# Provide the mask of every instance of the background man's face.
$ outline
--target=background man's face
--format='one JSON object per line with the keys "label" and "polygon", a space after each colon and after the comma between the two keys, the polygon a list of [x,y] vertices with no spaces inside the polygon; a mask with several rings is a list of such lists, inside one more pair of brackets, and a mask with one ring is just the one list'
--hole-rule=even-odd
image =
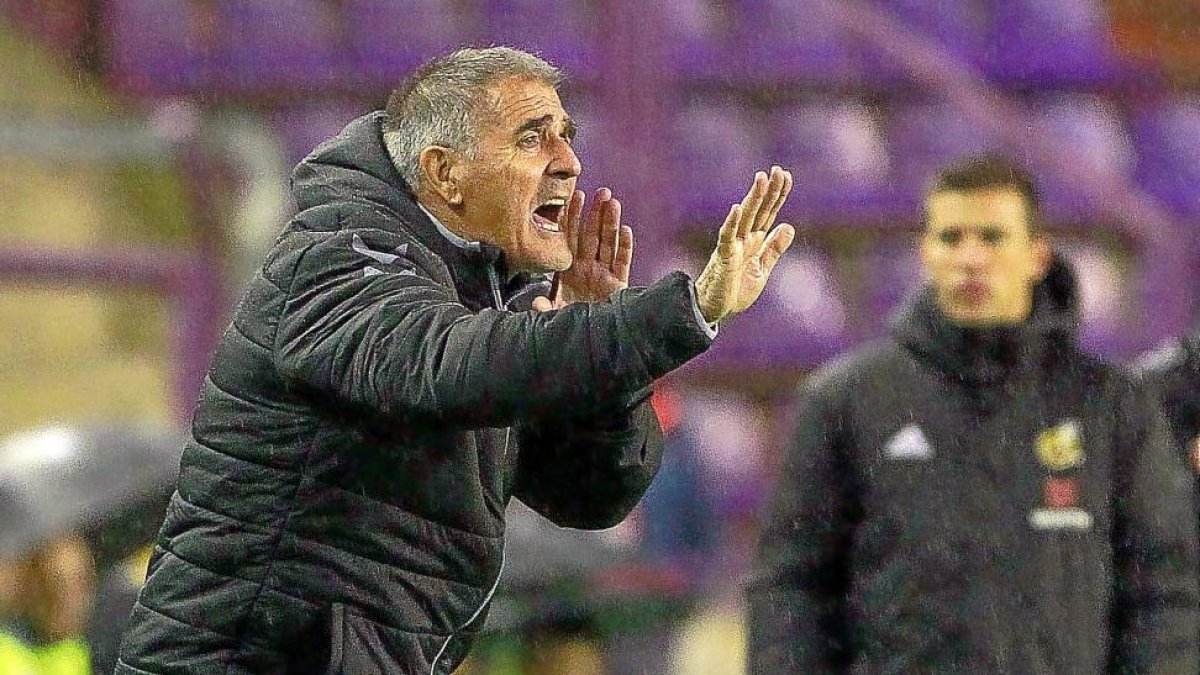
{"label": "background man's face", "polygon": [[1044,276],[1050,257],[1049,246],[1041,236],[1031,236],[1027,203],[1019,191],[999,188],[970,191],[943,191],[934,193],[926,199],[927,223],[920,247],[925,274],[934,286],[939,307],[948,318],[962,325],[983,326],[1019,323],[1028,317],[1032,304],[1033,286]]}
{"label": "background man's face", "polygon": [[492,114],[483,118],[475,159],[467,163],[461,188],[463,193],[462,217],[468,232],[503,249],[512,271],[548,272],[567,269],[573,260],[564,234],[558,229],[582,168],[570,145],[574,130],[555,89],[539,81],[515,77],[499,81],[491,88]]}

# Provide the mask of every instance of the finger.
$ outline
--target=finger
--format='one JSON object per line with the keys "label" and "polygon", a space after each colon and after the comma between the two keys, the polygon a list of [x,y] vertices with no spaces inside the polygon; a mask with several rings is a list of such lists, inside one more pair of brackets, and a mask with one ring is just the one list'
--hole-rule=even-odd
{"label": "finger", "polygon": [[597,254],[600,247],[600,214],[604,205],[611,197],[611,191],[606,188],[600,188],[596,193],[591,207],[586,210],[583,217],[583,225],[579,238],[579,251],[582,258],[586,260],[593,260],[597,258]]}
{"label": "finger", "polygon": [[[784,204],[785,204],[793,186],[793,177],[790,171],[783,171],[785,181],[783,188],[775,203],[771,208],[769,223],[773,223],[777,217]],[[768,224],[768,229],[771,227]]]}
{"label": "finger", "polygon": [[612,268],[616,256],[619,243],[621,208],[619,200],[615,199],[609,199],[601,213],[601,241],[598,260],[606,267]]}
{"label": "finger", "polygon": [[752,227],[753,231],[767,231],[774,222],[774,217],[777,212],[776,205],[783,206],[779,202],[786,184],[786,173],[778,166],[772,166],[769,176],[767,191],[764,197],[763,206],[755,216],[755,222]]}
{"label": "finger", "polygon": [[796,233],[794,228],[788,224],[782,224],[770,233],[763,245],[760,257],[760,261],[765,274],[769,276],[778,262],[794,241]]}
{"label": "finger", "polygon": [[544,312],[552,310],[554,307],[552,302],[547,298],[543,296],[537,296],[532,303],[532,308],[539,312]]}
{"label": "finger", "polygon": [[737,235],[739,218],[742,208],[741,204],[735,204],[731,206],[730,211],[727,216],[719,231],[718,240],[718,247],[732,243]]}
{"label": "finger", "polygon": [[750,232],[767,190],[767,176],[764,172],[760,171],[755,174],[754,181],[751,188],[741,202],[740,215],[736,234],[739,238],[743,238]]}
{"label": "finger", "polygon": [[620,231],[619,240],[620,244],[616,256],[612,269],[614,276],[623,283],[627,284],[629,279],[633,254],[634,245],[633,238],[633,231],[631,227],[623,225]]}
{"label": "finger", "polygon": [[581,219],[586,200],[586,194],[581,190],[575,190],[572,195],[568,208],[567,215],[565,222],[566,235],[569,249],[574,257],[578,253],[579,239],[579,235],[581,227]]}

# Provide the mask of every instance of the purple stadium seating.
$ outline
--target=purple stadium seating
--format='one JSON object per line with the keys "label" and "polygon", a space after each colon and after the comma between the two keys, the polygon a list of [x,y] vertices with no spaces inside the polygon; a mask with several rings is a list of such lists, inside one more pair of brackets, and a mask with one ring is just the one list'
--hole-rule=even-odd
{"label": "purple stadium seating", "polygon": [[[875,0],[875,4],[889,12],[904,25],[918,34],[935,41],[940,47],[956,57],[974,65],[978,65],[987,42],[990,25],[990,14],[983,0]],[[866,64],[867,76],[871,81],[885,84],[908,81],[909,76],[878,50],[867,49],[863,57]]]}
{"label": "purple stadium seating", "polygon": [[[921,287],[924,280],[919,257],[917,235],[879,237],[870,251],[856,257],[850,264],[854,266],[853,277],[863,283],[862,303],[854,313],[865,325],[861,326],[864,336],[874,336],[886,334],[893,315],[908,298]],[[918,217],[918,213],[912,213],[913,220]]]}
{"label": "purple stadium seating", "polygon": [[186,0],[112,0],[105,4],[104,26],[108,33],[108,67],[114,86],[149,94],[182,94],[208,86],[215,67],[214,59],[221,39],[214,14],[204,11],[206,6]]}
{"label": "purple stadium seating", "polygon": [[613,156],[613,144],[605,141],[613,137],[613,132],[608,126],[608,120],[599,106],[595,97],[578,92],[568,91],[562,94],[564,107],[578,128],[578,134],[573,144],[573,148],[581,163],[583,172],[578,182],[579,188],[587,191],[589,195],[597,188],[604,186],[611,187],[615,178],[619,179],[621,172],[620,165]]}
{"label": "purple stadium seating", "polygon": [[747,107],[734,104],[700,103],[680,109],[674,128],[676,133],[674,165],[680,178],[681,214],[685,220],[723,218],[731,205],[741,199],[755,171],[768,169],[772,160],[767,152],[766,141],[757,113]]}
{"label": "purple stadium seating", "polygon": [[335,105],[322,105],[300,106],[282,109],[273,113],[270,121],[282,138],[286,159],[292,164],[296,163],[314,149],[317,145],[341,131],[347,123],[368,111],[347,104]]}
{"label": "purple stadium seating", "polygon": [[561,2],[557,0],[484,0],[484,18],[483,33],[490,41],[532,51],[577,77],[586,76],[596,62],[596,46],[600,37],[596,29],[600,23],[593,14],[594,8],[591,3],[580,0]]}
{"label": "purple stadium seating", "polygon": [[1195,221],[1200,220],[1200,158],[1200,98],[1192,97],[1143,106],[1134,111],[1132,124],[1138,155],[1136,175],[1142,186],[1182,217]]}
{"label": "purple stadium seating", "polygon": [[686,78],[740,84],[760,85],[780,81],[797,84],[847,84],[861,77],[861,65],[857,51],[821,4],[812,0],[745,0],[735,3],[725,3],[714,0],[673,0],[666,12],[667,34],[671,44],[673,69]]}
{"label": "purple stadium seating", "polygon": [[876,0],[879,4],[891,12],[906,25],[929,37],[934,38],[945,48],[963,58],[974,59],[984,46],[990,24],[990,15],[987,3],[977,0]]}
{"label": "purple stadium seating", "polygon": [[391,87],[427,59],[471,41],[475,33],[474,16],[462,16],[453,0],[343,0],[343,10],[348,45],[353,55],[352,72],[356,79],[381,82]]}
{"label": "purple stadium seating", "polygon": [[664,32],[669,50],[668,57],[672,71],[685,79],[699,80],[720,77],[720,66],[724,52],[728,49],[732,31],[730,20],[732,12],[728,5],[710,0],[673,0],[663,4]]}
{"label": "purple stadium seating", "polygon": [[1103,83],[1115,75],[1115,60],[1110,46],[1106,15],[1101,0],[1005,0],[993,3],[994,21],[986,56],[985,70],[999,81],[1050,85]]}
{"label": "purple stadium seating", "polygon": [[914,211],[920,203],[926,182],[942,167],[966,156],[992,149],[997,146],[989,131],[968,119],[962,112],[951,104],[940,102],[923,102],[896,105],[886,126],[893,159],[893,183],[896,189],[897,207],[907,211]]}
{"label": "purple stadium seating", "polygon": [[219,5],[223,27],[228,37],[223,63],[221,86],[237,91],[252,91],[305,88],[335,83],[341,74],[336,56],[342,53],[340,32],[342,25],[332,5],[320,0],[274,0],[270,2],[247,2],[240,0],[220,0]]}
{"label": "purple stadium seating", "polygon": [[889,156],[888,149],[875,117],[867,107],[852,102],[822,101],[777,109],[771,114],[772,159],[791,170],[799,187],[790,198],[791,205],[805,216],[837,220],[875,214],[888,199]]}
{"label": "purple stadium seating", "polygon": [[[1051,151],[1057,154],[1068,153],[1065,158],[1069,163],[1082,169],[1120,178],[1132,175],[1134,157],[1131,142],[1121,117],[1111,102],[1101,97],[1088,95],[1048,95],[1034,101],[1036,116],[1035,130],[1059,146]],[[1040,181],[1047,212],[1053,217],[1068,219],[1079,219],[1095,213],[1098,205],[1081,190],[1078,181],[1063,171],[1044,173]],[[1045,163],[1034,160],[1033,165]]]}

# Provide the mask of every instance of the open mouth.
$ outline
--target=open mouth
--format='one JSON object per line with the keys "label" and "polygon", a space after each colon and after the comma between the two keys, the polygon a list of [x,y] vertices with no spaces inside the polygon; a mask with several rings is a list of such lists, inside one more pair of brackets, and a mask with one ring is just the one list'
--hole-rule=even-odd
{"label": "open mouth", "polygon": [[550,232],[562,232],[559,221],[565,210],[566,202],[565,198],[553,198],[545,201],[534,210],[533,214],[532,221],[536,227],[542,230]]}

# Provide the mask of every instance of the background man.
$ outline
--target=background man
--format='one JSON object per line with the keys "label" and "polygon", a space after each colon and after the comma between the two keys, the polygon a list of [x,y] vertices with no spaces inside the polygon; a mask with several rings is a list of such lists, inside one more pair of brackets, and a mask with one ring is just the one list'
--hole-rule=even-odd
{"label": "background man", "polygon": [[645,289],[626,289],[633,248],[632,230],[620,224],[620,203],[602,190],[586,215],[575,184],[581,168],[570,144],[575,128],[557,96],[558,71],[522,51],[499,48],[459,51],[429,63],[392,95],[386,110],[359,118],[296,167],[293,187],[300,211],[283,232],[240,304],[207,377],[179,479],[138,606],[134,609],[116,673],[452,672],[482,626],[502,565],[505,506],[513,495],[561,526],[607,528],[624,519],[652,480],[661,458],[661,434],[647,400],[650,383],[707,349],[716,323],[752,304],[795,235],[790,225],[771,229],[792,182],[782,169],[758,173],[744,201],[731,208],[712,258],[694,284],[676,272]]}
{"label": "background man", "polygon": [[891,339],[863,349],[810,378],[779,481],[751,588],[750,666],[753,673],[1195,673],[1200,659],[1197,647],[1196,517],[1185,472],[1171,449],[1168,427],[1153,401],[1119,371],[1080,351],[1076,344],[1078,301],[1073,275],[1038,230],[1038,197],[1027,173],[1000,158],[983,157],[947,169],[937,177],[927,195],[920,254],[930,284],[897,317]]}

